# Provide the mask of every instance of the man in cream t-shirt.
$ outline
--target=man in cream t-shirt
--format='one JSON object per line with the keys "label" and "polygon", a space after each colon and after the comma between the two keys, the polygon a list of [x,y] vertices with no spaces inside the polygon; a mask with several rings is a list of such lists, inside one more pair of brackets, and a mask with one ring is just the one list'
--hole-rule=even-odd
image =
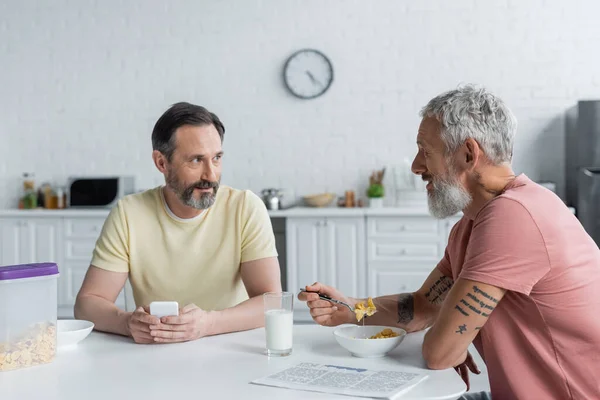
{"label": "man in cream t-shirt", "polygon": [[[186,103],[177,103],[167,110],[157,122],[152,133],[153,161],[165,178],[166,185],[122,198],[110,212],[95,246],[90,267],[76,300],[75,317],[95,322],[96,329],[129,336],[139,343],[170,342],[193,340],[204,336],[255,328],[263,325],[263,307],[261,295],[266,292],[281,291],[280,272],[270,218],[263,203],[254,193],[220,185],[222,150],[224,128],[217,116],[202,107]],[[179,316],[158,318],[148,314],[151,301],[177,301],[180,307]],[[129,276],[137,308],[132,314],[119,309],[114,303]]]}

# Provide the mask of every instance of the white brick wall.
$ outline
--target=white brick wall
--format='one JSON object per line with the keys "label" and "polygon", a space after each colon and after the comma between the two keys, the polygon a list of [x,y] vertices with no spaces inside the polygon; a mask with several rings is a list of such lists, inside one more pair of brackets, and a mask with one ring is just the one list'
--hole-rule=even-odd
{"label": "white brick wall", "polygon": [[[67,175],[134,173],[140,190],[162,182],[151,161],[150,132],[157,117],[173,102],[186,100],[207,106],[221,117],[226,127],[224,183],[257,191],[266,186],[293,188],[297,195],[328,190],[363,189],[371,170],[414,155],[419,108],[431,97],[464,81],[484,84],[504,98],[520,120],[514,167],[534,179],[556,180],[563,187],[563,112],[581,98],[600,98],[599,1],[528,0],[478,1],[473,0],[401,1],[277,0],[197,1],[121,1],[63,0],[28,2],[9,0],[0,3],[0,207],[14,207],[19,193],[21,172],[34,170],[39,180],[63,183]],[[331,57],[335,70],[335,81],[329,92],[314,101],[299,101],[284,91],[280,70],[287,56],[301,47],[316,47]]]}

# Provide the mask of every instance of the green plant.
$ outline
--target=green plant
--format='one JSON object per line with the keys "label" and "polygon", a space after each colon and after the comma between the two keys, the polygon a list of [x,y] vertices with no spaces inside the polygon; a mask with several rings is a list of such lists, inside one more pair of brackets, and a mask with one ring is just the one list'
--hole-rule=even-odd
{"label": "green plant", "polygon": [[367,196],[370,198],[380,198],[384,197],[384,188],[382,184],[372,184],[368,187],[367,192]]}
{"label": "green plant", "polygon": [[369,186],[366,193],[369,198],[380,198],[384,197],[385,191],[383,183],[382,183],[385,172],[385,168],[380,171],[376,171],[372,173],[369,179]]}

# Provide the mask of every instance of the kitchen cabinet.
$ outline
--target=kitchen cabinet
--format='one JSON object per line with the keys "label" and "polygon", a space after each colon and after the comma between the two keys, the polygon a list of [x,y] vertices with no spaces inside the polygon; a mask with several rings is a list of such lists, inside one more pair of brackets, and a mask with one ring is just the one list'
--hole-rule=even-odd
{"label": "kitchen cabinet", "polygon": [[428,216],[417,216],[403,215],[401,216],[379,216],[367,217],[367,236],[368,250],[367,257],[368,279],[368,295],[372,297],[408,292],[413,292],[419,289],[443,256],[447,242],[450,229],[459,218],[454,217],[450,219],[438,220]]}
{"label": "kitchen cabinet", "polygon": [[392,294],[412,292],[416,291],[420,288],[435,266],[430,263],[425,263],[420,265],[410,264],[377,264],[369,266],[369,293],[372,297]]}
{"label": "kitchen cabinet", "polygon": [[[365,237],[364,217],[333,217],[305,218],[288,218],[286,222],[287,282],[287,290],[297,294],[300,288],[318,281],[325,284],[334,286],[348,296],[365,296],[366,290]],[[306,303],[295,300],[295,321],[311,321]]]}
{"label": "kitchen cabinet", "polygon": [[61,234],[60,225],[56,219],[50,218],[21,218],[11,217],[11,218],[0,218],[0,265],[10,265],[26,263],[49,262],[58,262],[59,256],[58,248]]}
{"label": "kitchen cabinet", "polygon": [[[90,264],[97,239],[102,229],[105,219],[104,217],[79,217],[77,218],[62,218],[64,236],[61,242],[62,248],[62,263],[59,269],[61,273],[59,280],[60,284],[59,297],[59,314],[65,318],[72,318],[76,297],[80,289]],[[125,291],[123,288],[120,293],[115,302],[118,307],[125,309]]]}
{"label": "kitchen cabinet", "polygon": [[[57,306],[58,305],[58,318],[72,318],[75,299],[89,266],[96,240],[104,222],[105,217],[88,218],[68,218],[48,216],[42,217],[14,217],[0,217],[0,265],[8,265],[44,262],[56,262],[59,269]],[[123,289],[115,303],[120,307],[125,307],[125,297]]]}

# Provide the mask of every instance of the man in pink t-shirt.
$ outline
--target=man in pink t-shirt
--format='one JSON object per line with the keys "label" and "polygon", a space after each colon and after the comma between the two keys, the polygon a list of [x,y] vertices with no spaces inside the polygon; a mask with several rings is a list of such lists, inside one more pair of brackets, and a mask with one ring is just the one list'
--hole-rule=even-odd
{"label": "man in pink t-shirt", "polygon": [[[511,166],[516,120],[503,101],[483,89],[467,86],[438,95],[424,107],[417,137],[418,151],[411,170],[426,180],[430,212],[436,217],[445,218],[462,211],[464,216],[452,229],[444,257],[417,292],[378,297],[373,300],[379,312],[367,319],[369,324],[397,325],[411,332],[428,328],[423,345],[423,356],[429,367],[435,369],[456,368],[468,384],[468,370],[478,372],[467,347],[473,342],[488,368],[492,399],[600,399],[600,250],[573,214],[554,193],[535,183],[523,174],[515,175]],[[314,320],[323,325],[332,326],[356,321],[348,310],[319,299],[315,293],[301,293],[299,298],[308,302]],[[354,304],[363,300],[348,298],[331,287],[316,283],[306,288]],[[489,398],[489,394],[482,393],[480,398]]]}

